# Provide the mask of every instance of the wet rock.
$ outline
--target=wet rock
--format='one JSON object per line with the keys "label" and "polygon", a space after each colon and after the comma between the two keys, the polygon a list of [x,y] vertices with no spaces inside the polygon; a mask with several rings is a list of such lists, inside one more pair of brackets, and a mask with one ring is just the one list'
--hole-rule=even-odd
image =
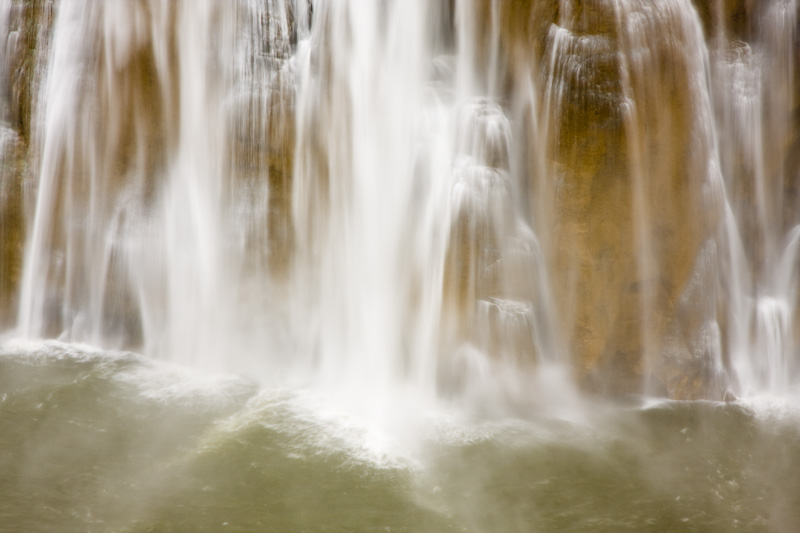
{"label": "wet rock", "polygon": [[722,400],[723,402],[728,403],[734,402],[738,400],[737,396],[731,391],[727,389],[724,393]]}
{"label": "wet rock", "polygon": [[727,40],[749,41],[757,32],[757,22],[759,14],[759,8],[768,3],[760,0],[724,0],[718,1],[692,0],[693,5],[697,12],[702,23],[705,35],[711,39],[721,38]]}
{"label": "wet rock", "polygon": [[536,324],[539,265],[539,250],[534,236],[515,211],[514,190],[510,175],[511,126],[501,107],[491,99],[479,99],[462,107],[458,122],[458,152],[453,179],[450,232],[444,268],[444,353],[448,355],[466,342],[498,362],[521,367],[535,365],[538,357]]}
{"label": "wet rock", "polygon": [[24,156],[24,145],[15,130],[4,128],[0,130],[0,328],[10,327],[14,323],[17,301],[17,294],[21,273],[25,232],[24,227],[23,195],[26,176],[26,166]]}
{"label": "wet rock", "polygon": [[33,135],[34,102],[43,78],[44,62],[48,54],[53,22],[54,0],[13,0],[3,5],[4,11],[0,16],[0,45],[3,51],[0,67],[0,255],[0,328],[7,328],[15,324],[26,231],[26,198],[30,196],[33,185],[27,158]]}
{"label": "wet rock", "polygon": [[31,138],[35,100],[42,78],[44,62],[48,55],[54,20],[55,0],[11,0],[5,7],[2,33],[4,62],[0,79],[3,102],[3,119],[8,121],[11,127],[28,143]]}
{"label": "wet rock", "polygon": [[[620,2],[591,0],[560,2],[512,2],[503,6],[500,46],[508,52],[504,98],[519,103],[532,83],[534,96],[520,147],[527,155],[525,170],[531,217],[549,267],[561,332],[579,380],[589,389],[617,393],[663,390],[672,397],[706,397],[716,386],[709,383],[706,375],[718,373],[719,354],[706,355],[706,324],[714,323],[717,295],[713,285],[698,313],[679,313],[679,302],[696,269],[695,260],[700,250],[715,237],[720,221],[719,172],[710,166],[712,143],[709,98],[704,86],[703,38],[684,2]],[[688,385],[676,384],[672,374],[690,376]],[[488,23],[477,39],[489,39],[492,33]],[[491,6],[485,2],[478,4],[490,21]]]}
{"label": "wet rock", "polygon": [[296,134],[296,105],[297,81],[294,62],[301,26],[311,24],[314,9],[310,0],[305,7],[306,20],[297,19],[303,12],[296,3],[268,0],[264,2],[247,3],[239,14],[237,48],[246,59],[234,71],[234,93],[228,121],[229,134],[228,158],[233,177],[228,190],[238,215],[234,223],[242,232],[243,275],[247,277],[285,281],[289,275],[296,248],[292,198]]}

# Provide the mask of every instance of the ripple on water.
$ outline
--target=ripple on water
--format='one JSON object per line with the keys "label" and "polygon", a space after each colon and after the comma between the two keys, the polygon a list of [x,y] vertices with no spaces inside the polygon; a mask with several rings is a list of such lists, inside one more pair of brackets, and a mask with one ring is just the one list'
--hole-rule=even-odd
{"label": "ripple on water", "polygon": [[442,405],[420,412],[416,424],[375,424],[318,391],[306,389],[261,389],[252,381],[229,375],[205,375],[143,359],[139,356],[53,342],[9,343],[0,348],[0,479],[0,518],[18,530],[101,531],[216,531],[222,529],[285,531],[318,530],[495,531],[669,531],[790,531],[800,520],[800,410],[790,401],[763,397],[728,403],[648,401],[641,405],[586,407],[580,417],[566,418],[539,411],[524,419],[476,418]]}

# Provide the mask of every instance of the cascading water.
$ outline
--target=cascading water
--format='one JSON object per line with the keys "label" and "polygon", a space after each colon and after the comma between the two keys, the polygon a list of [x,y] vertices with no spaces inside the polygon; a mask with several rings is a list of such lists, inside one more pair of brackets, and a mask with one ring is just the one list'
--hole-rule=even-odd
{"label": "cascading water", "polygon": [[[231,4],[148,1],[98,4],[65,0],[57,3],[52,50],[36,108],[31,160],[38,176],[20,289],[17,334],[140,348],[144,353],[185,363],[273,375],[288,369],[336,387],[365,389],[372,399],[400,385],[429,398],[505,372],[531,378],[527,370],[550,364],[573,366],[590,388],[616,387],[607,367],[628,367],[623,391],[665,391],[672,396],[716,395],[727,386],[743,392],[792,386],[795,369],[796,238],[785,242],[795,211],[783,198],[792,171],[767,163],[785,153],[794,96],[795,2],[775,0],[759,11],[758,27],[747,43],[732,40],[720,21],[707,49],[699,20],[689,1],[532,4],[528,32],[545,29],[531,51],[521,57],[509,18],[511,8],[484,2],[370,4],[238,1]],[[704,385],[690,390],[674,384],[687,366]],[[718,5],[710,20],[725,18]]]}
{"label": "cascading water", "polygon": [[[405,382],[416,395],[430,396],[468,370],[463,362],[442,362],[464,339],[466,331],[483,312],[489,332],[472,340],[489,349],[489,337],[504,337],[506,319],[528,325],[514,328],[517,358],[535,361],[542,349],[532,330],[540,318],[530,300],[543,272],[535,238],[516,213],[510,172],[511,126],[487,82],[479,80],[472,51],[458,52],[473,40],[468,23],[453,28],[453,18],[469,20],[469,9],[413,3],[384,6],[316,5],[313,12],[309,4],[240,2],[228,9],[209,1],[196,10],[179,2],[97,3],[60,2],[50,70],[46,74],[35,150],[41,150],[36,206],[20,289],[19,334],[26,337],[57,335],[63,339],[107,346],[140,346],[145,353],[183,363],[269,373],[288,365],[341,388],[362,390],[373,399]],[[482,294],[490,268],[494,294]],[[502,255],[513,256],[514,265],[504,266]]]}
{"label": "cascading water", "polygon": [[80,1],[59,3],[50,70],[43,93],[38,144],[41,149],[36,215],[30,233],[21,291],[19,317],[21,334],[28,336],[62,334],[65,338],[97,343],[125,341],[125,337],[143,336],[151,351],[179,349],[175,334],[201,347],[221,294],[215,293],[225,269],[219,253],[225,224],[221,214],[222,174],[225,136],[221,102],[227,90],[225,73],[206,72],[206,64],[222,63],[222,58],[214,58],[210,39],[227,42],[230,37],[212,34],[211,17],[221,16],[217,7],[208,3],[187,13],[185,7],[161,3],[88,4]]}
{"label": "cascading water", "polygon": [[792,183],[797,177],[790,153],[797,151],[796,133],[792,133],[791,110],[796,108],[796,60],[793,55],[796,51],[798,4],[792,0],[769,2],[759,7],[760,39],[755,45],[727,38],[721,32],[712,39],[712,84],[715,90],[722,173],[725,177],[732,209],[725,214],[730,250],[726,282],[731,304],[728,310],[730,356],[743,393],[770,391],[784,394],[795,384],[797,375],[796,359],[798,351],[797,322],[797,200]]}
{"label": "cascading water", "polygon": [[797,531],[800,505],[800,310],[800,33],[797,0],[449,0],[0,0],[0,326],[8,329],[0,343],[0,529],[27,531],[621,531]]}

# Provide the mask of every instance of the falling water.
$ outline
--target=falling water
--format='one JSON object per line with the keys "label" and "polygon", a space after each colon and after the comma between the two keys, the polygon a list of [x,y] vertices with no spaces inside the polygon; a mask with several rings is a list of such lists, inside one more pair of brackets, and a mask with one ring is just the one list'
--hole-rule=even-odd
{"label": "falling water", "polygon": [[797,0],[448,0],[0,0],[0,328],[0,448],[0,526],[22,531],[314,531],[318,530],[499,531],[796,531],[800,518],[800,308],[800,5]]}
{"label": "falling water", "polygon": [[727,216],[731,243],[728,289],[731,293],[730,321],[734,326],[730,335],[731,359],[743,392],[770,391],[784,394],[795,384],[797,373],[796,362],[798,347],[796,306],[798,258],[797,253],[797,205],[793,182],[798,178],[792,154],[798,146],[790,117],[796,107],[796,61],[792,59],[797,39],[797,3],[793,1],[775,1],[760,6],[761,39],[757,46],[734,40],[727,41],[719,34],[712,44],[714,76],[722,169],[725,176],[732,207]]}
{"label": "falling water", "polygon": [[[590,390],[720,398],[723,392],[787,391],[796,381],[797,210],[792,152],[797,4],[789,0],[772,0],[752,14],[752,27],[732,36],[722,5],[695,10],[690,0],[533,3],[519,10],[493,2],[284,2],[279,0],[90,2],[62,0],[49,6],[55,20],[50,51],[38,69],[28,155],[33,177],[15,334],[133,349],[182,364],[299,379],[332,390],[362,391],[381,410],[399,390],[421,401],[470,395],[487,386],[494,400],[530,398],[544,368],[560,368]],[[5,0],[2,13],[8,28],[19,3]],[[6,48],[13,51],[19,31],[6,32]]]}

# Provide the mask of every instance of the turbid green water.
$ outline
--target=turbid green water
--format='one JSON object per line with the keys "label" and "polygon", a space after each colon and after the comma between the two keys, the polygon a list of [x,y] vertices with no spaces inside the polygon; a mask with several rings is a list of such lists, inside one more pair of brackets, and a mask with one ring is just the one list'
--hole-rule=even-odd
{"label": "turbid green water", "polygon": [[347,421],[321,417],[302,405],[305,391],[263,390],[247,380],[231,377],[201,378],[127,354],[110,354],[55,343],[8,347],[0,355],[0,532],[144,531],[397,531],[430,532],[605,531],[800,532],[800,409],[775,402],[680,403],[590,408],[571,421],[536,412],[524,420],[431,419],[408,453],[375,451],[365,433]]}

